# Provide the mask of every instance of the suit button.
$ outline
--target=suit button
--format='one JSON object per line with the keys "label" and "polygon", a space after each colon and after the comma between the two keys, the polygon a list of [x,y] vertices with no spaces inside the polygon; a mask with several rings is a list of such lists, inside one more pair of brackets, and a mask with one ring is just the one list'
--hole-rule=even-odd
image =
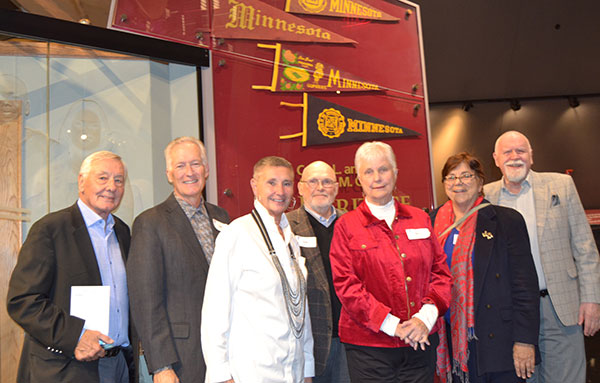
{"label": "suit button", "polygon": [[493,339],[495,337],[494,333],[491,333],[488,335],[490,339]]}
{"label": "suit button", "polygon": [[497,278],[495,279],[499,279],[500,277],[500,273],[496,273],[495,277]]}
{"label": "suit button", "polygon": [[395,235],[395,239],[399,239],[399,235]]}
{"label": "suit button", "polygon": [[491,309],[492,306],[490,304],[486,304],[486,306],[484,306],[488,309]]}
{"label": "suit button", "polygon": [[401,255],[401,258],[406,258],[406,254],[405,253],[401,253],[400,257]]}
{"label": "suit button", "polygon": [[362,249],[365,249],[366,247],[365,243],[364,245],[363,243],[361,246]]}
{"label": "suit button", "polygon": [[406,281],[409,282],[413,281],[412,280],[412,279],[409,275],[407,278],[406,276]]}
{"label": "suit button", "polygon": [[411,307],[414,307],[415,305],[415,303],[411,301],[410,304]]}

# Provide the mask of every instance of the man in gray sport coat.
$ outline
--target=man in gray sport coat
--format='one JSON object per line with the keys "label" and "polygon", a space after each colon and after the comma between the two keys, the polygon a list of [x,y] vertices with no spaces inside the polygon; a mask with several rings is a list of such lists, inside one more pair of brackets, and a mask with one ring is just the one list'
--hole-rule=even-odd
{"label": "man in gray sport coat", "polygon": [[132,231],[131,247],[127,266],[131,311],[149,371],[153,376],[154,383],[192,383],[204,381],[206,369],[202,353],[200,333],[202,304],[207,274],[214,247],[214,241],[220,229],[230,221],[226,210],[205,201],[202,195],[209,172],[206,153],[203,145],[197,138],[181,137],[171,142],[165,150],[165,155],[168,181],[173,185],[174,191],[164,202],[146,211],[136,218]]}
{"label": "man in gray sport coat", "polygon": [[340,383],[349,382],[349,378],[344,347],[340,342],[337,329],[341,307],[333,286],[329,254],[329,249],[335,221],[343,213],[332,206],[339,189],[334,170],[325,162],[315,161],[304,168],[298,187],[299,192],[303,199],[303,206],[286,215],[301,248],[302,256],[306,257],[308,301],[314,341],[315,375],[312,382]]}
{"label": "man in gray sport coat", "polygon": [[557,173],[540,173],[530,170],[533,160],[533,153],[527,137],[517,131],[510,131],[501,135],[496,142],[494,156],[495,162],[502,172],[503,179],[484,186],[484,191],[487,199],[492,203],[514,208],[520,212],[525,219],[541,291],[540,312],[541,317],[539,346],[542,358],[542,363],[529,381],[538,383],[555,382],[584,383],[586,368],[583,335],[593,336],[600,327],[600,266],[598,253],[592,233],[573,181],[570,176]]}

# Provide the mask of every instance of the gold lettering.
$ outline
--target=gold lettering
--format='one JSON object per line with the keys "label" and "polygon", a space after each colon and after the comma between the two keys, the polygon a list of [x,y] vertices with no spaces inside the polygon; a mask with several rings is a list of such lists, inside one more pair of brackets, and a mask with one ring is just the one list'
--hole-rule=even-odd
{"label": "gold lettering", "polygon": [[339,186],[343,188],[346,187],[351,187],[352,185],[351,180],[349,176],[344,176],[346,177],[339,177],[338,180]]}
{"label": "gold lettering", "polygon": [[345,166],[344,173],[345,174],[355,174],[355,166],[353,165],[349,166]]}
{"label": "gold lettering", "polygon": [[330,72],[327,86],[329,87],[336,86],[334,85],[340,86],[340,77],[339,70],[337,70],[331,69]]}
{"label": "gold lettering", "polygon": [[354,209],[356,209],[360,203],[360,202],[364,200],[365,199],[361,197],[359,198],[352,198],[353,208]]}
{"label": "gold lettering", "polygon": [[298,165],[296,169],[297,174],[300,176],[302,175],[303,170],[305,166],[304,164],[300,164],[302,165]]}
{"label": "gold lettering", "polygon": [[[287,24],[285,20],[280,19],[276,19],[276,29],[280,29],[285,31],[286,29],[286,24]],[[291,27],[292,23],[291,25],[290,23],[290,29]]]}
{"label": "gold lettering", "polygon": [[341,211],[345,212],[349,211],[347,210],[348,204],[348,200],[344,199],[336,199],[335,201],[337,205],[337,209],[341,210]]}
{"label": "gold lettering", "polygon": [[336,170],[336,166],[337,165],[333,164],[331,165],[333,169],[335,174],[337,175],[341,174],[341,172]]}

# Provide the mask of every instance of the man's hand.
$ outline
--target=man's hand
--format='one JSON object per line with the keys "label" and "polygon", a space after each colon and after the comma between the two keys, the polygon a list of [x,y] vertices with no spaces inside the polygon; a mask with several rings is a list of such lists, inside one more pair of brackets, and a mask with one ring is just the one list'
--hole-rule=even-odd
{"label": "man's hand", "polygon": [[153,383],[179,383],[180,381],[177,376],[173,369],[169,368],[153,375]]}
{"label": "man's hand", "polygon": [[583,330],[585,336],[593,336],[600,328],[600,304],[584,302],[580,304],[578,324],[580,325],[584,324]]}
{"label": "man's hand", "polygon": [[534,345],[517,342],[514,343],[513,350],[513,357],[516,373],[519,378],[525,379],[530,378],[534,372],[535,366],[535,349]]}
{"label": "man's hand", "polygon": [[305,383],[312,383],[313,380],[312,377],[309,377],[305,378]]}
{"label": "man's hand", "polygon": [[396,330],[395,335],[408,344],[416,350],[420,346],[422,350],[425,350],[425,346],[430,344],[428,338],[429,331],[427,327],[420,319],[416,318],[412,318],[409,320],[401,323],[397,326]]}
{"label": "man's hand", "polygon": [[108,344],[112,344],[114,341],[109,337],[97,331],[91,330],[85,330],[78,343],[75,349],[74,355],[77,360],[87,362],[97,360],[105,355],[105,350],[99,345],[99,340],[101,340]]}

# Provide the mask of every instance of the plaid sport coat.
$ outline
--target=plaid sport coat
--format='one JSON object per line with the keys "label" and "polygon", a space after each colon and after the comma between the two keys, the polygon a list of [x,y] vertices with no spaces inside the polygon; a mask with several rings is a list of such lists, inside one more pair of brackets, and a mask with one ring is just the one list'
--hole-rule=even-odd
{"label": "plaid sport coat", "polygon": [[[318,246],[313,248],[307,247],[301,247],[301,254],[306,260],[306,265],[308,273],[307,284],[308,302],[314,341],[315,374],[318,376],[324,372],[331,345],[332,331],[332,322],[330,288],[319,248]],[[308,218],[307,213],[303,205],[299,208],[286,214],[289,223],[290,223],[292,231],[295,235],[305,237],[316,237]],[[338,219],[343,213],[336,209]]]}
{"label": "plaid sport coat", "polygon": [[[588,222],[574,183],[570,176],[558,173],[539,173],[531,170],[531,185],[534,195],[537,232],[540,256],[550,298],[560,320],[566,326],[577,325],[580,302],[600,303],[600,262],[597,248]],[[484,185],[484,191],[487,199],[494,204],[498,203],[503,180]]]}

